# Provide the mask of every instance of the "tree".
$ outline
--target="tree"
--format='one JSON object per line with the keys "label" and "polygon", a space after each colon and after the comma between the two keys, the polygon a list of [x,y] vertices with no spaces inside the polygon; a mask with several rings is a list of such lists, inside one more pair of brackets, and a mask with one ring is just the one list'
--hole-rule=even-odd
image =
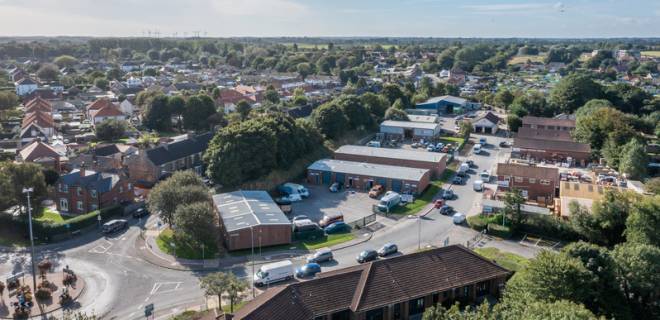
{"label": "tree", "polygon": [[239,303],[244,299],[245,295],[245,291],[248,287],[247,283],[241,279],[237,277],[232,273],[227,274],[227,284],[226,288],[227,296],[230,302],[230,313],[234,313],[234,306]]}
{"label": "tree", "polygon": [[128,123],[124,120],[111,119],[107,119],[99,123],[95,127],[95,132],[97,139],[104,141],[112,141],[120,139],[125,133],[128,127]]}
{"label": "tree", "polygon": [[106,78],[110,80],[121,80],[123,77],[123,71],[120,69],[115,67],[111,69],[106,72]]}
{"label": "tree", "polygon": [[183,121],[185,129],[204,130],[210,128],[211,124],[209,120],[216,112],[215,105],[212,99],[207,95],[199,95],[190,97],[186,102],[185,109],[183,116]]}
{"label": "tree", "polygon": [[305,63],[299,63],[296,67],[296,69],[298,73],[303,81],[305,80],[307,76],[313,72],[313,70],[312,66],[308,63],[304,62]]}
{"label": "tree", "polygon": [[61,55],[63,56],[59,56],[53,60],[53,63],[57,65],[57,66],[61,68],[68,67],[70,68],[74,66],[78,63],[78,61],[75,57],[68,55]]}
{"label": "tree", "polygon": [[167,105],[168,109],[170,113],[178,118],[179,125],[182,125],[182,117],[186,109],[186,102],[181,95],[176,95],[176,96],[172,96],[168,98]]}
{"label": "tree", "polygon": [[36,73],[39,78],[40,79],[44,81],[54,81],[58,79],[59,75],[59,70],[56,65],[50,64],[44,64],[38,69]]}
{"label": "tree", "polygon": [[601,150],[605,142],[608,138],[613,140],[616,145],[623,145],[637,135],[634,129],[630,123],[629,118],[622,112],[612,108],[606,107],[600,107],[592,112],[590,112],[576,117],[576,127],[572,135],[578,140],[583,143],[590,143],[592,150]]}
{"label": "tree", "polygon": [[[10,192],[0,192],[0,211],[4,211],[17,203],[16,199],[13,196],[14,194]],[[0,190],[13,190],[13,182],[10,175],[2,170],[0,170]],[[1,167],[2,163],[0,163],[0,169]]]}
{"label": "tree", "polygon": [[635,319],[656,319],[660,318],[660,306],[657,301],[660,301],[660,293],[657,288],[660,288],[660,247],[645,244],[629,243],[615,247],[612,254],[617,266],[617,279],[626,302],[631,307]]}
{"label": "tree", "polygon": [[338,105],[342,110],[344,114],[348,119],[349,127],[352,129],[364,128],[368,128],[374,125],[373,120],[369,113],[364,107],[361,101],[357,96],[353,95],[343,95],[335,100]]}
{"label": "tree", "polygon": [[106,79],[101,77],[94,79],[94,85],[100,89],[104,90],[108,90],[109,86],[109,81]]}
{"label": "tree", "polygon": [[603,91],[600,85],[594,81],[590,76],[580,73],[573,73],[563,78],[551,91],[549,100],[551,104],[560,110],[565,113],[571,113],[583,105],[588,101],[592,99],[597,99],[603,96]]}
{"label": "tree", "polygon": [[506,119],[508,127],[511,132],[517,132],[518,130],[522,125],[522,119],[516,115],[514,114],[509,114]]}
{"label": "tree", "polygon": [[183,203],[178,206],[174,212],[173,217],[175,228],[175,234],[190,239],[199,244],[214,244],[217,240],[216,216],[214,212],[213,208],[209,202],[193,202],[191,203]]}
{"label": "tree", "polygon": [[581,304],[566,300],[560,300],[551,302],[539,301],[516,303],[516,307],[512,307],[510,302],[508,305],[497,306],[496,309],[501,311],[495,313],[500,315],[500,319],[514,319],[537,320],[564,320],[568,319],[575,320],[599,320],[591,311]]}
{"label": "tree", "polygon": [[624,233],[626,225],[626,221],[633,205],[638,200],[638,196],[631,192],[623,192],[612,190],[607,190],[601,199],[595,201],[592,206],[590,215],[587,210],[577,212],[571,222],[577,231],[591,242],[611,246],[623,242],[624,238]]}
{"label": "tree", "polygon": [[10,194],[11,198],[4,204],[10,206],[18,204],[22,205],[21,209],[26,208],[27,204],[26,196],[23,192],[23,188],[33,188],[31,195],[32,203],[35,207],[42,197],[46,196],[47,190],[44,176],[42,170],[42,166],[34,163],[22,163],[0,162],[0,180],[10,181],[11,188],[3,188],[5,194]]}
{"label": "tree", "polygon": [[405,121],[409,121],[408,115],[402,110],[398,108],[392,107],[391,107],[386,110],[384,117],[384,120]]}
{"label": "tree", "polygon": [[203,186],[203,182],[200,177],[196,175],[193,171],[188,170],[184,171],[175,171],[172,176],[156,184],[149,194],[147,201],[149,211],[158,213],[166,223],[172,224],[175,211],[179,205],[183,204],[209,200],[209,194]]}
{"label": "tree", "polygon": [[362,103],[368,112],[374,116],[377,121],[380,121],[385,115],[386,110],[388,109],[390,105],[386,98],[380,95],[375,94],[371,92],[367,92],[359,97]]}
{"label": "tree", "polygon": [[459,125],[459,135],[465,139],[466,140],[468,140],[470,136],[474,129],[472,125],[469,121],[461,121]]}
{"label": "tree", "polygon": [[349,121],[342,110],[341,107],[333,102],[322,105],[313,111],[312,116],[312,121],[322,134],[324,134],[327,138],[332,139],[340,137],[349,127]]}
{"label": "tree", "polygon": [[54,186],[55,184],[58,180],[60,176],[58,172],[52,169],[48,168],[42,170],[44,176],[44,180],[47,186]]}
{"label": "tree", "polygon": [[241,120],[246,120],[251,112],[252,108],[248,102],[244,100],[242,100],[237,103],[236,108],[236,113],[237,111],[241,118]]}
{"label": "tree", "polygon": [[644,188],[645,191],[656,195],[660,194],[660,176],[655,178],[650,179],[645,183]]}
{"label": "tree", "polygon": [[505,194],[504,201],[505,206],[503,211],[505,215],[509,216],[511,223],[511,229],[515,230],[521,226],[526,220],[526,215],[522,213],[521,209],[521,205],[525,203],[525,199],[522,195],[522,192],[515,188]]}
{"label": "tree", "polygon": [[218,299],[218,309],[221,310],[222,308],[222,295],[227,289],[229,282],[227,274],[220,272],[215,272],[205,276],[200,279],[200,286],[205,292],[205,296],[216,296]]}
{"label": "tree", "polygon": [[492,312],[488,303],[483,303],[475,308],[468,306],[466,309],[461,311],[457,302],[448,310],[441,305],[443,304],[437,304],[426,309],[423,314],[422,320],[477,320],[497,319],[497,314]]}
{"label": "tree", "polygon": [[147,105],[143,109],[142,113],[143,125],[151,130],[162,131],[170,131],[172,123],[171,118],[171,113],[168,106],[169,98],[162,94],[160,94],[153,97]]}
{"label": "tree", "polygon": [[508,89],[502,89],[504,90],[499,90],[495,96],[494,95],[493,101],[495,105],[501,108],[507,109],[508,107],[513,101],[515,97]]}
{"label": "tree", "polygon": [[19,101],[19,100],[15,93],[10,91],[0,91],[0,114],[1,112],[6,110],[10,110],[14,108],[18,105]]}
{"label": "tree", "polygon": [[403,92],[399,86],[395,84],[387,83],[383,88],[380,94],[387,98],[390,104],[393,105],[397,100],[401,99],[401,104],[402,102],[404,110],[408,105],[408,98]]}
{"label": "tree", "polygon": [[634,139],[624,145],[619,166],[619,172],[626,174],[629,179],[640,179],[646,176],[647,168],[649,161],[644,145],[636,139]]}
{"label": "tree", "polygon": [[649,244],[658,247],[660,247],[660,223],[660,195],[655,195],[653,196],[645,196],[639,201],[634,203],[626,222],[625,236],[628,243],[636,243]]}

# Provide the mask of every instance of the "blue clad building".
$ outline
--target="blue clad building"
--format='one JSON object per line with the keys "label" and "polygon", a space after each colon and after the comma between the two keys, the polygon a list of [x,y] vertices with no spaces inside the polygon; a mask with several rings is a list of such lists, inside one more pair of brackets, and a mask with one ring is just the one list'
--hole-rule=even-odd
{"label": "blue clad building", "polygon": [[445,96],[435,97],[431,98],[424,102],[416,104],[416,109],[434,110],[438,114],[459,114],[478,109],[480,108],[480,104],[478,103],[471,102],[463,98],[452,96]]}

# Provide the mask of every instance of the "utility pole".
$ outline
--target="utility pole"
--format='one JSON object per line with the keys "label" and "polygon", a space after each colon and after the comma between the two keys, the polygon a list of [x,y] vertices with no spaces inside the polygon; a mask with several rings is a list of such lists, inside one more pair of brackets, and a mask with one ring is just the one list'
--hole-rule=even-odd
{"label": "utility pole", "polygon": [[27,195],[27,201],[29,221],[29,231],[31,246],[31,263],[33,283],[33,292],[36,292],[37,287],[36,284],[36,275],[35,260],[34,241],[33,234],[31,208],[30,197],[30,193],[35,190],[32,188],[23,188],[22,192]]}

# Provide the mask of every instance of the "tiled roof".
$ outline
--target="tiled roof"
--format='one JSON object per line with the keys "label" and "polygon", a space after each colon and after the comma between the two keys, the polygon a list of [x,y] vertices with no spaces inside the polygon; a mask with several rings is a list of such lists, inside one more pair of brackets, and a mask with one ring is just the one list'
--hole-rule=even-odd
{"label": "tiled roof", "polygon": [[311,319],[317,316],[329,314],[338,311],[349,309],[356,313],[412,299],[482,281],[508,276],[511,272],[476,254],[461,245],[454,245],[446,247],[379,260],[356,266],[319,274],[315,279],[272,288],[246,305],[236,313],[234,319],[261,319],[284,320]]}
{"label": "tiled roof", "polygon": [[120,176],[115,173],[102,172],[100,173],[89,170],[85,170],[85,176],[82,177],[79,170],[75,170],[70,173],[60,177],[60,182],[70,186],[79,186],[88,189],[93,189],[100,193],[107,192],[111,190],[120,180]]}
{"label": "tiled roof", "polygon": [[33,99],[25,103],[25,111],[27,112],[31,112],[39,110],[47,112],[52,112],[52,107],[50,103],[46,100],[39,96],[38,96]]}
{"label": "tiled roof", "polygon": [[568,141],[557,141],[541,139],[533,139],[516,137],[514,139],[513,148],[543,150],[565,151],[570,152],[583,152],[587,153],[591,152],[589,144],[585,144],[576,142]]}
{"label": "tiled roof", "polygon": [[97,100],[96,100],[87,106],[86,109],[87,111],[94,110],[98,110],[113,104],[107,99],[99,99]]}
{"label": "tiled roof", "polygon": [[122,116],[124,115],[119,108],[114,105],[110,103],[110,104],[102,107],[102,108],[90,111],[90,114],[92,118],[101,117],[107,117]]}
{"label": "tiled roof", "polygon": [[22,129],[28,126],[33,122],[37,123],[41,128],[54,128],[54,122],[50,113],[45,112],[41,111],[31,112],[26,114],[23,119],[22,124]]}
{"label": "tiled roof", "polygon": [[20,150],[19,154],[22,160],[26,162],[30,162],[39,159],[50,158],[55,159],[59,159],[60,155],[49,145],[38,140],[36,140]]}
{"label": "tiled roof", "polygon": [[146,151],[147,156],[152,163],[157,166],[180,159],[198,153],[202,152],[208,148],[208,144],[214,135],[211,133],[206,133],[195,137],[171,143],[164,146],[160,146]]}
{"label": "tiled roof", "polygon": [[559,180],[559,172],[557,168],[542,167],[536,166],[532,166],[520,164],[506,163],[498,163],[497,168],[497,175],[510,176],[526,177],[530,177],[540,179],[544,179],[548,180],[555,181]]}
{"label": "tiled roof", "polygon": [[523,125],[539,125],[550,126],[571,127],[575,127],[575,120],[567,119],[560,119],[540,117],[529,116],[525,116],[522,120]]}

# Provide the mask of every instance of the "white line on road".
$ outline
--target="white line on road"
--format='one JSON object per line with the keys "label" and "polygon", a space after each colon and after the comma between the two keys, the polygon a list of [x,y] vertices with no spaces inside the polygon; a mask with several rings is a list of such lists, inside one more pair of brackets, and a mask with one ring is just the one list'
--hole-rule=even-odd
{"label": "white line on road", "polygon": [[143,308],[143,304],[141,304],[136,308],[139,310]]}

